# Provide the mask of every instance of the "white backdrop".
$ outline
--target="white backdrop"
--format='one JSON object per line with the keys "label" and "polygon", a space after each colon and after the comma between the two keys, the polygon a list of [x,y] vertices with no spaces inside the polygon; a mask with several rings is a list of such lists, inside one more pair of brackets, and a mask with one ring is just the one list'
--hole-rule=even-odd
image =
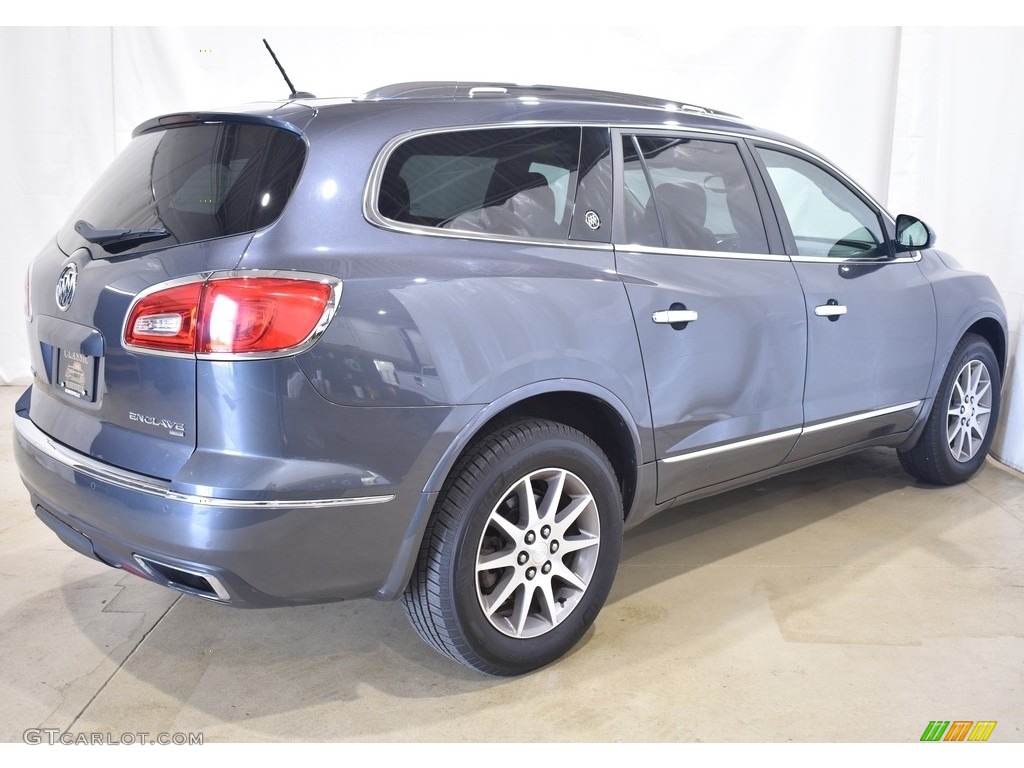
{"label": "white backdrop", "polygon": [[[282,98],[288,92],[260,39],[267,36],[297,88],[323,96],[354,95],[390,82],[431,79],[469,79],[562,84],[642,93],[720,108],[806,142],[833,160],[896,212],[913,212],[928,221],[939,234],[939,246],[954,253],[963,264],[990,273],[1007,304],[1014,350],[1024,310],[1024,262],[1010,246],[1018,223],[1024,223],[1024,141],[1024,101],[1019,98],[1019,80],[1024,71],[1024,28],[741,27],[664,24],[660,29],[584,27],[567,34],[565,25],[403,26],[394,18],[390,27],[146,28],[142,27],[0,28],[0,70],[6,91],[0,128],[0,161],[8,182],[0,186],[0,222],[8,244],[0,290],[0,384],[27,381],[28,365],[22,311],[25,267],[58,228],[84,190],[128,141],[135,125],[159,113]],[[1024,470],[1024,376],[1011,376],[1004,389],[1007,405],[996,440],[996,453],[1009,463]]]}

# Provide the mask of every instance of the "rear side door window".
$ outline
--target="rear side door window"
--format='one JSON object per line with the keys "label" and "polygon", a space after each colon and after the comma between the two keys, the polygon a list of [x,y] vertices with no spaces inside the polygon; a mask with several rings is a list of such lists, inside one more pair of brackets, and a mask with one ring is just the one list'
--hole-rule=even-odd
{"label": "rear side door window", "polygon": [[683,250],[736,252],[762,254],[769,253],[768,241],[750,177],[735,143],[673,136],[636,136],[623,138],[623,209],[627,242]]}

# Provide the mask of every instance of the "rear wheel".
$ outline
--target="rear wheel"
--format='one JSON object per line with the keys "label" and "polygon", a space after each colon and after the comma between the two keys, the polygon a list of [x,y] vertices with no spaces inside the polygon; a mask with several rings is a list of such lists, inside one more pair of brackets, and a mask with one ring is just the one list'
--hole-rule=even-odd
{"label": "rear wheel", "polygon": [[1001,380],[998,363],[988,342],[976,334],[966,334],[957,346],[943,377],[924,430],[914,447],[899,454],[901,463],[906,471],[921,480],[939,485],[951,485],[968,479],[980,468],[990,447],[999,413]]}
{"label": "rear wheel", "polygon": [[579,431],[555,422],[531,419],[512,422],[497,428],[471,447],[452,472],[424,537],[417,566],[403,598],[409,620],[423,638],[442,653],[479,670],[496,675],[518,675],[555,660],[574,646],[592,623],[610,591],[621,548],[622,505],[615,474],[599,447]]}

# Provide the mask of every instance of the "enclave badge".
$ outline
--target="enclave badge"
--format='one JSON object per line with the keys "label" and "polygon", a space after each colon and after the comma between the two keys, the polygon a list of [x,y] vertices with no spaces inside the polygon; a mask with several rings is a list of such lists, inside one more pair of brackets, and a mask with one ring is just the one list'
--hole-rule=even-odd
{"label": "enclave badge", "polygon": [[150,426],[158,427],[167,430],[169,435],[176,437],[184,437],[185,426],[184,423],[152,416],[129,411],[128,415],[130,420],[136,422]]}
{"label": "enclave badge", "polygon": [[57,305],[60,310],[65,311],[69,308],[73,300],[77,281],[78,267],[73,263],[69,263],[61,272],[56,285],[55,297]]}

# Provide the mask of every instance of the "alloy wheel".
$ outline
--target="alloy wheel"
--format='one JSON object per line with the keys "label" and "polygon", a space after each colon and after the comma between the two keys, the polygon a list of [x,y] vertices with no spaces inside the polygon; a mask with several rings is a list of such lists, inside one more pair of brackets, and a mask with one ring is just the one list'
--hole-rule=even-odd
{"label": "alloy wheel", "polygon": [[955,460],[962,463],[971,460],[979,451],[989,428],[992,399],[991,377],[985,364],[977,360],[971,360],[962,367],[954,383],[947,412],[947,435],[949,448],[952,456]]}
{"label": "alloy wheel", "polygon": [[589,488],[578,476],[564,469],[547,468],[531,472],[513,483],[494,506],[484,527],[476,556],[476,589],[480,606],[490,624],[505,635],[517,638],[529,638],[545,634],[566,618],[579,603],[595,574],[600,546],[600,523],[597,505]]}

